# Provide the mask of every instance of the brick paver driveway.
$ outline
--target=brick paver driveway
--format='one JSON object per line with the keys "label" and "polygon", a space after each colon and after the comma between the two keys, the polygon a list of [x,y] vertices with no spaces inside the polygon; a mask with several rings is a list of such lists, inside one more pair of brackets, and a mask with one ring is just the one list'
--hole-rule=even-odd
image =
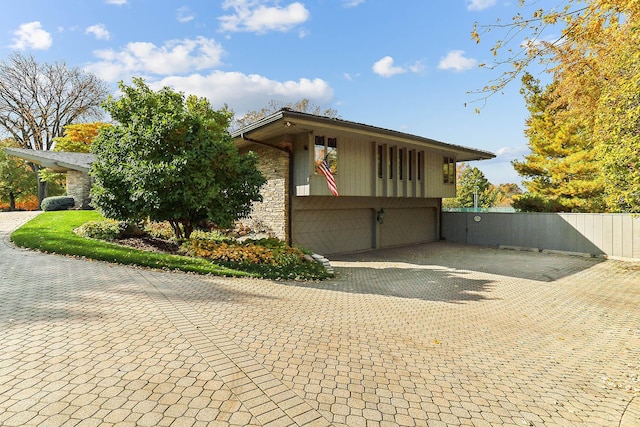
{"label": "brick paver driveway", "polygon": [[234,425],[443,426],[447,425],[628,426],[640,424],[640,269],[638,264],[467,247],[440,243],[333,258],[338,277],[319,283],[280,283],[262,280],[231,279],[145,270],[14,249],[6,237],[26,215],[0,213],[0,425],[132,425],[169,426]]}

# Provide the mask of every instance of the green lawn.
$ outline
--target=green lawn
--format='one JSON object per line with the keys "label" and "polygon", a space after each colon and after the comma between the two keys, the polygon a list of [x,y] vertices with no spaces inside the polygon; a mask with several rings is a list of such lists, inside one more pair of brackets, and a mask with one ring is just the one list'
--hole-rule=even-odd
{"label": "green lawn", "polygon": [[102,220],[103,216],[96,211],[84,210],[61,211],[44,212],[33,219],[14,232],[11,236],[11,240],[18,246],[53,253],[86,257],[91,259],[131,265],[181,271],[224,276],[256,276],[253,274],[224,267],[203,259],[143,251],[118,245],[103,241],[84,238],[75,234],[73,230],[86,222]]}

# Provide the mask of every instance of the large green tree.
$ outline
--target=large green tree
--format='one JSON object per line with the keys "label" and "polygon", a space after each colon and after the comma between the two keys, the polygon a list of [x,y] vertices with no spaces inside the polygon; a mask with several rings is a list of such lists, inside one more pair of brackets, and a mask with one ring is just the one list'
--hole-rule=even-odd
{"label": "large green tree", "polygon": [[9,210],[14,211],[16,208],[16,202],[24,197],[37,194],[37,186],[36,177],[23,160],[10,156],[5,152],[4,148],[20,146],[11,138],[0,141],[0,201],[9,203]]}
{"label": "large green tree", "polygon": [[257,168],[257,157],[253,152],[240,157],[227,130],[232,114],[225,108],[214,111],[206,99],[185,95],[166,87],[158,91],[151,90],[142,79],[135,79],[131,87],[120,82],[122,97],[118,99],[110,97],[103,105],[117,124],[102,130],[91,146],[96,157],[91,173],[95,181],[91,191],[93,204],[108,217],[123,220],[169,220],[177,237],[188,237],[194,229],[208,222],[227,228],[236,220],[250,214],[252,202],[262,200],[259,191],[265,180]]}
{"label": "large green tree", "polygon": [[593,118],[570,115],[570,108],[554,90],[556,85],[552,84],[541,89],[539,81],[527,73],[523,78],[522,90],[530,115],[526,122],[525,134],[529,140],[530,153],[521,160],[512,161],[515,170],[526,179],[523,183],[529,196],[543,201],[542,206],[554,206],[554,210],[574,212],[600,212],[604,210],[604,190],[599,174],[600,170],[592,136]]}

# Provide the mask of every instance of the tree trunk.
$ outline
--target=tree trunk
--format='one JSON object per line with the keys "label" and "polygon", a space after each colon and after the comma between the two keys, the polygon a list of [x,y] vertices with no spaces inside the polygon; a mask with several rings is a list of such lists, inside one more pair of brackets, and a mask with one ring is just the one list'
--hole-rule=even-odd
{"label": "tree trunk", "polygon": [[41,181],[39,174],[40,167],[36,165],[35,170],[38,186],[38,209],[41,209],[41,204],[43,200],[47,197],[47,182],[45,181]]}
{"label": "tree trunk", "polygon": [[10,191],[9,196],[9,211],[13,211],[12,212],[16,210],[16,197],[14,193]]}

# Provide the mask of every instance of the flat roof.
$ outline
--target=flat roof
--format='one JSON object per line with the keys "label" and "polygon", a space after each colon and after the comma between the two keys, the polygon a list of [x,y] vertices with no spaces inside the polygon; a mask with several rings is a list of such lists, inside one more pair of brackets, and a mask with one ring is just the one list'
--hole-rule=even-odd
{"label": "flat roof", "polygon": [[314,125],[332,127],[362,135],[369,135],[373,138],[382,138],[407,143],[420,145],[456,154],[456,161],[462,161],[481,160],[494,158],[495,154],[488,151],[447,143],[424,137],[356,122],[295,111],[288,108],[284,108],[242,128],[232,132],[231,136],[235,139],[245,139],[249,138],[256,139],[264,139],[287,133],[296,133],[295,127],[302,128],[306,125]]}

